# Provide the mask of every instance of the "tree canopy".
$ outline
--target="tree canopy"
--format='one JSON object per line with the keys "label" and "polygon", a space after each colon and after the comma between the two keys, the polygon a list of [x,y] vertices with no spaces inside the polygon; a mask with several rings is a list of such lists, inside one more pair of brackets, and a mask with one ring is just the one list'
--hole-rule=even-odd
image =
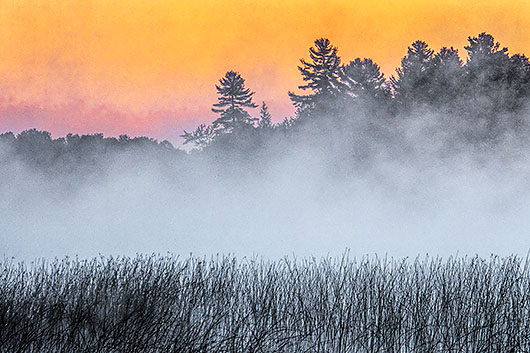
{"label": "tree canopy", "polygon": [[247,125],[252,125],[256,119],[251,117],[244,108],[255,108],[258,106],[251,100],[254,93],[249,89],[245,87],[245,81],[240,74],[234,71],[228,71],[224,77],[220,79],[219,84],[215,86],[218,94],[218,102],[213,105],[212,111],[220,114],[220,117],[213,122],[214,129],[229,132]]}
{"label": "tree canopy", "polygon": [[[530,133],[530,61],[523,53],[512,54],[488,33],[468,37],[465,58],[454,47],[443,47],[436,51],[423,41],[415,41],[408,48],[395,75],[387,79],[376,62],[369,58],[356,58],[342,62],[337,49],[327,38],[317,39],[309,49],[309,60],[301,59],[298,68],[303,83],[298,87],[304,94],[289,92],[289,97],[297,110],[294,116],[273,118],[266,103],[262,102],[258,116],[252,116],[248,110],[258,107],[253,100],[255,93],[249,88],[241,74],[233,70],[227,72],[216,85],[217,101],[213,103],[212,111],[219,115],[209,124],[202,123],[194,130],[182,134],[185,143],[219,156],[230,151],[250,159],[252,154],[273,146],[277,151],[285,150],[297,143],[309,143],[320,151],[339,154],[347,152],[348,158],[341,158],[341,162],[350,159],[366,161],[383,150],[398,154],[414,150],[414,142],[408,136],[421,131],[426,139],[442,136],[445,140],[439,143],[446,151],[500,146],[508,139],[518,139],[517,144],[524,144]],[[84,156],[78,159],[88,161],[96,155],[114,148],[119,149],[125,146],[147,146],[164,149],[169,146],[169,142],[154,142],[147,138],[130,138],[125,135],[115,138],[105,138],[100,133],[82,136],[70,134],[63,138],[53,139],[49,133],[33,129],[24,131],[18,135],[7,133],[0,136],[0,143],[14,146],[13,150],[44,165],[76,153]]]}
{"label": "tree canopy", "polygon": [[306,84],[297,87],[302,90],[310,90],[311,92],[306,95],[299,95],[292,92],[288,93],[290,98],[294,105],[302,109],[312,107],[328,99],[334,98],[338,94],[340,85],[339,78],[341,60],[338,54],[338,49],[332,45],[329,39],[321,38],[314,41],[315,46],[309,49],[309,55],[312,61],[307,61],[304,59],[300,59],[302,66],[297,66],[300,72],[303,80]]}

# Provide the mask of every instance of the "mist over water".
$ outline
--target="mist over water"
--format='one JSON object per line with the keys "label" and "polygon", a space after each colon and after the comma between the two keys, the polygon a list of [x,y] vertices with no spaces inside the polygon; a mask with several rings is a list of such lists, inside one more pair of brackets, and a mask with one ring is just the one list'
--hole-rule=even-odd
{"label": "mist over water", "polygon": [[0,134],[0,255],[21,260],[69,256],[126,255],[149,253],[208,256],[218,254],[279,258],[293,253],[299,256],[340,255],[349,247],[351,256],[370,254],[414,257],[427,253],[434,255],[526,255],[530,247],[530,107],[530,61],[523,55],[512,55],[485,32],[468,39],[466,63],[453,48],[430,49],[425,42],[415,41],[409,48],[396,75],[387,80],[372,60],[359,58],[342,65],[337,49],[325,38],[316,40],[308,61],[302,59],[299,68],[305,85],[298,87],[307,94],[288,93],[298,111],[296,117],[274,125],[263,101],[258,120],[245,110],[258,107],[241,74],[229,70],[216,87],[219,97],[212,110],[220,115],[211,125],[202,124],[195,131],[183,133],[184,140],[203,149],[189,153],[174,149],[167,141],[159,142],[146,138],[104,138],[99,134],[85,136],[71,135],[53,141],[48,133],[29,130],[18,135]]}
{"label": "mist over water", "polygon": [[[222,253],[243,256],[257,255],[278,258],[294,253],[298,256],[341,255],[347,247],[354,256],[373,254],[401,257],[428,254],[446,256],[460,254],[487,256],[492,253],[501,255],[516,254],[525,256],[530,246],[530,207],[528,157],[519,151],[519,147],[509,145],[480,157],[471,152],[460,152],[447,157],[436,157],[437,141],[414,136],[416,151],[401,159],[384,152],[355,172],[337,173],[337,161],[311,147],[300,144],[281,154],[271,155],[255,170],[256,163],[230,163],[222,172],[206,158],[191,154],[185,162],[162,168],[146,159],[140,161],[128,152],[101,163],[92,177],[81,177],[76,173],[52,176],[29,166],[23,161],[15,160],[1,166],[0,203],[1,255],[25,261],[40,257],[48,258],[78,255],[83,258],[104,255],[133,255],[137,253],[167,253],[206,256]],[[10,153],[4,145],[0,151],[5,156]]]}

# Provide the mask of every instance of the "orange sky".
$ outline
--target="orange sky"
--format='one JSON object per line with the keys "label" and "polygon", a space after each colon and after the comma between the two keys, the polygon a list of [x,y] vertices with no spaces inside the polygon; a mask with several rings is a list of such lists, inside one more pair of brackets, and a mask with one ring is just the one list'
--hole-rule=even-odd
{"label": "orange sky", "polygon": [[55,137],[68,132],[147,135],[176,142],[183,128],[189,129],[201,122],[211,122],[216,116],[209,109],[216,100],[215,83],[229,69],[239,71],[246,80],[247,86],[256,92],[255,101],[267,101],[276,120],[294,113],[286,93],[302,83],[296,67],[316,38],[327,37],[339,48],[339,53],[345,62],[358,57],[370,57],[382,66],[385,73],[392,74],[410,43],[417,39],[425,40],[435,49],[445,45],[459,48],[462,55],[467,36],[486,31],[490,33],[513,53],[530,53],[530,0],[484,0],[480,1],[450,0],[266,0],[0,0],[0,132],[34,127],[51,131]]}

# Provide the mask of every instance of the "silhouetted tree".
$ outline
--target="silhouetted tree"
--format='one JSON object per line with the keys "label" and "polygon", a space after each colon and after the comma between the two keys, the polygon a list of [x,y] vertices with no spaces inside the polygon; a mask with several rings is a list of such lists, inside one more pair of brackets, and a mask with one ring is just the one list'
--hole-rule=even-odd
{"label": "silhouetted tree", "polygon": [[507,79],[511,90],[512,106],[514,110],[522,108],[529,103],[530,93],[530,64],[529,59],[524,55],[516,54],[510,57],[510,68],[507,74]]}
{"label": "silhouetted tree", "polygon": [[459,56],[457,50],[453,48],[442,47],[439,52],[434,55],[430,61],[429,65],[431,78],[425,93],[428,95],[428,102],[433,105],[438,106],[451,104],[456,102],[457,98],[461,95],[462,91],[463,78],[462,61]]}
{"label": "silhouetted tree", "polygon": [[21,132],[17,137],[15,144],[15,148],[18,154],[28,157],[28,161],[35,165],[46,168],[51,167],[58,157],[62,152],[63,148],[63,140],[53,140],[50,133],[46,131],[40,131],[36,129],[29,129]]}
{"label": "silhouetted tree", "polygon": [[505,59],[507,55],[508,49],[505,47],[500,48],[500,43],[495,41],[493,36],[484,32],[475,37],[468,37],[469,45],[464,47],[468,52],[469,59],[468,62],[468,67],[475,68],[474,66],[481,64],[485,64],[490,62],[494,59]]}
{"label": "silhouetted tree", "polygon": [[236,71],[228,71],[225,76],[219,80],[220,84],[216,86],[218,94],[218,103],[213,104],[212,111],[220,114],[220,117],[213,122],[213,126],[217,133],[224,132],[229,132],[242,127],[252,125],[257,119],[251,117],[244,108],[254,108],[258,106],[252,102],[252,97],[254,93],[244,86],[245,80]]}
{"label": "silhouetted tree", "polygon": [[401,67],[396,70],[397,77],[392,76],[390,79],[396,101],[399,106],[406,109],[411,107],[415,103],[426,103],[428,95],[426,89],[430,83],[431,77],[429,70],[429,63],[433,56],[433,50],[429,49],[428,45],[422,41],[415,41],[408,49],[408,53],[401,61]]}
{"label": "silhouetted tree", "polygon": [[530,65],[527,58],[523,55],[517,55],[509,56],[507,48],[501,47],[499,42],[495,42],[494,37],[486,33],[482,33],[475,37],[468,37],[469,45],[464,48],[468,51],[469,59],[466,65],[466,71],[469,88],[491,109],[495,111],[503,111],[514,112],[523,105],[530,94]]}
{"label": "silhouetted tree", "polygon": [[500,48],[500,43],[495,41],[491,35],[485,33],[481,33],[476,37],[468,37],[469,45],[465,47],[468,53],[468,60],[465,66],[466,70],[466,79],[471,93],[477,94],[490,99],[491,106],[500,108],[497,104],[497,98],[507,83],[506,79],[510,68],[510,58],[507,53],[508,49],[504,47]]}
{"label": "silhouetted tree", "polygon": [[383,74],[380,70],[380,67],[370,59],[362,59],[358,58],[342,66],[340,72],[340,76],[343,92],[349,96],[364,101],[376,101],[380,102],[386,100],[390,97],[390,92]]}
{"label": "silhouetted tree", "polygon": [[468,37],[469,45],[465,47],[469,58],[465,66],[466,84],[466,94],[465,99],[468,107],[466,116],[473,125],[469,130],[470,139],[482,141],[495,141],[507,132],[519,128],[522,122],[521,118],[513,115],[509,118],[504,117],[500,114],[514,113],[522,104],[528,93],[523,87],[528,87],[529,76],[524,74],[527,69],[527,59],[519,56],[509,57],[507,48],[503,47],[489,34],[483,32],[476,37]]}
{"label": "silhouetted tree", "polygon": [[260,114],[259,118],[258,127],[263,128],[271,128],[272,126],[271,114],[269,113],[268,108],[265,102],[262,102],[262,105],[260,109]]}
{"label": "silhouetted tree", "polygon": [[296,107],[302,109],[315,107],[316,105],[329,103],[327,101],[336,97],[340,88],[339,76],[341,61],[336,47],[333,47],[328,39],[322,38],[315,41],[315,47],[311,47],[308,51],[312,62],[308,62],[304,59],[301,59],[302,66],[298,67],[303,79],[307,84],[297,87],[303,90],[311,90],[312,93],[305,95],[300,95],[290,92],[288,94],[291,100]]}

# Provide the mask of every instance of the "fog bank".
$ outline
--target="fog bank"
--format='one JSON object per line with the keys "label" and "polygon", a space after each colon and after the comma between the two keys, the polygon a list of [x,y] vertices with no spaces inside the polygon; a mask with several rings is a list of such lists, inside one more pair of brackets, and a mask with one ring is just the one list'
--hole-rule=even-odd
{"label": "fog bank", "polygon": [[[530,202],[527,160],[518,156],[508,162],[505,157],[492,155],[485,163],[462,153],[447,159],[414,158],[392,159],[384,155],[379,156],[370,165],[346,176],[330,172],[330,157],[301,146],[266,162],[259,172],[249,173],[244,164],[231,165],[221,172],[204,158],[189,156],[186,163],[175,163],[173,174],[145,160],[141,163],[129,154],[119,155],[100,166],[95,177],[81,181],[76,174],[53,176],[30,167],[22,161],[13,161],[0,167],[0,233],[1,255],[21,260],[79,255],[86,258],[98,255],[133,255],[137,253],[163,253],[204,255],[231,253],[240,256],[261,255],[275,259],[292,253],[299,255],[339,255],[348,247],[352,255],[383,254],[400,257],[429,253],[444,256],[462,254],[487,256],[492,253],[501,255],[516,254],[524,256],[530,247]],[[2,154],[10,153],[4,145]]]}

